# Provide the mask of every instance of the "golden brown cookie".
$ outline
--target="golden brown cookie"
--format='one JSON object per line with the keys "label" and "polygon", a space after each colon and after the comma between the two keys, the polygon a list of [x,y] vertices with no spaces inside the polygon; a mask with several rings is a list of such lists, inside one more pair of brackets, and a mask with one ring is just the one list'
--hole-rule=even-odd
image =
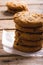
{"label": "golden brown cookie", "polygon": [[6,5],[8,7],[8,11],[12,13],[18,12],[24,10],[28,10],[27,5],[24,3],[18,2],[14,3],[16,2],[12,3],[14,2],[7,2]]}
{"label": "golden brown cookie", "polygon": [[22,32],[34,33],[35,35],[35,33],[39,34],[43,32],[42,29],[43,31],[42,27],[33,29],[27,28],[22,27],[16,24],[15,25],[16,29]]}
{"label": "golden brown cookie", "polygon": [[26,27],[31,28],[37,28],[42,26],[43,19],[43,15],[34,13],[29,13],[29,11],[21,11],[23,12],[19,12],[14,15],[14,22],[20,26],[23,27],[28,28]]}
{"label": "golden brown cookie", "polygon": [[34,52],[38,51],[43,47],[41,46],[32,47],[28,46],[23,46],[15,44],[14,43],[14,48],[20,51],[25,52]]}
{"label": "golden brown cookie", "polygon": [[24,40],[22,39],[18,39],[18,43],[19,45],[28,46],[38,46],[42,45],[42,41],[41,40],[39,41],[34,41],[36,42]]}
{"label": "golden brown cookie", "polygon": [[21,38],[26,40],[30,40],[35,41],[41,40],[42,34],[41,35],[39,34],[27,34],[23,33],[22,35],[21,33]]}
{"label": "golden brown cookie", "polygon": [[16,36],[21,39],[26,40],[33,41],[37,41],[41,40],[42,34],[33,34],[25,33],[18,31],[16,31]]}

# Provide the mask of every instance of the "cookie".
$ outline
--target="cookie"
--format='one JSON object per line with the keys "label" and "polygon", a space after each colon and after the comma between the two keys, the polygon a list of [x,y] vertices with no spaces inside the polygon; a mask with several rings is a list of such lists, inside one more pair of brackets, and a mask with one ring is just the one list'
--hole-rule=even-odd
{"label": "cookie", "polygon": [[34,13],[30,13],[29,11],[21,11],[23,12],[19,12],[14,15],[14,22],[20,26],[26,28],[35,28],[42,27],[43,17],[43,15]]}
{"label": "cookie", "polygon": [[16,2],[12,3],[14,2],[7,2],[6,5],[8,7],[8,11],[12,13],[18,12],[24,10],[28,10],[27,5],[24,3],[18,2],[14,3]]}
{"label": "cookie", "polygon": [[23,46],[15,44],[14,43],[14,48],[19,51],[26,52],[34,52],[38,51],[43,47],[41,46],[32,47],[30,46]]}
{"label": "cookie", "polygon": [[42,27],[33,29],[27,28],[22,27],[16,24],[15,25],[16,29],[22,32],[26,32],[35,34],[39,34],[43,32],[42,29],[43,31]]}
{"label": "cookie", "polygon": [[18,39],[18,41],[19,45],[28,46],[38,46],[42,45],[42,41],[41,40],[39,41],[34,41],[36,42],[24,40],[22,39]]}
{"label": "cookie", "polygon": [[16,36],[24,40],[34,41],[38,41],[41,40],[42,34],[33,34],[25,33],[18,31],[16,31]]}
{"label": "cookie", "polygon": [[42,35],[38,34],[23,34],[25,33],[21,34],[21,38],[27,40],[33,41],[37,41],[41,40]]}

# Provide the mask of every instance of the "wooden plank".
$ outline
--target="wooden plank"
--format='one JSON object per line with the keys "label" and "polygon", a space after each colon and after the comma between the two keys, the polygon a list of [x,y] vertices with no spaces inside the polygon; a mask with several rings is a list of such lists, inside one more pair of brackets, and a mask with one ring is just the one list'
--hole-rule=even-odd
{"label": "wooden plank", "polygon": [[[19,58],[20,60],[21,57],[16,55],[15,57],[15,55],[10,57],[9,58],[7,53],[6,57],[0,57],[0,61],[1,61],[5,62],[3,61],[8,62],[12,62],[17,59]],[[9,56],[11,55],[10,53]],[[5,56],[5,55],[4,54],[4,56]]]}
{"label": "wooden plank", "polygon": [[3,48],[2,41],[1,39],[0,41],[0,49],[2,49]]}
{"label": "wooden plank", "polygon": [[[3,62],[3,60],[1,63],[7,65],[8,64],[11,65],[35,65],[33,64],[38,65],[43,65],[43,58],[35,58],[29,57],[31,58],[26,58],[15,60],[17,59],[14,60],[13,58],[13,61],[9,62],[5,61],[7,62]],[[6,63],[7,63],[7,64],[6,64]]]}
{"label": "wooden plank", "polygon": [[3,5],[1,4],[5,5],[7,1],[8,2],[13,1],[15,0],[0,0],[0,5]]}
{"label": "wooden plank", "polygon": [[[5,61],[5,62],[14,62],[15,63],[15,62],[17,63],[16,61],[18,61],[18,63],[21,63],[22,64],[22,63],[25,63],[27,60],[29,64],[30,61],[34,62],[35,61],[37,62],[36,59],[38,59],[39,61],[43,61],[43,56],[42,57],[23,57],[23,56],[13,55],[11,56],[11,54],[8,54],[6,53],[6,55],[4,55],[4,57],[2,56],[0,57],[0,61],[3,61],[4,62]],[[32,60],[32,59],[34,59]],[[29,60],[31,60],[29,61]],[[5,53],[5,52],[4,52]],[[34,60],[34,61],[33,60]],[[10,64],[11,64],[11,63]]]}
{"label": "wooden plank", "polygon": [[4,54],[4,57],[0,57],[0,61],[1,61],[5,62],[3,61],[8,62],[12,62],[18,60],[25,58],[24,57],[16,55],[13,56],[12,54],[12,57],[10,53],[9,55],[7,53],[6,58]]}
{"label": "wooden plank", "polygon": [[43,63],[43,58],[35,58],[29,57],[31,58],[26,58],[18,60],[14,60],[13,62],[9,62],[9,65],[42,65]]}
{"label": "wooden plank", "polygon": [[[15,0],[0,0],[0,5],[5,5],[7,1],[8,2],[15,2]],[[43,4],[43,1],[34,1],[33,4],[35,3],[36,4],[41,3],[39,4]],[[22,1],[29,3],[27,4],[32,4],[32,1],[30,0],[24,0],[26,1],[23,0]],[[21,0],[17,0],[17,1],[21,1]]]}
{"label": "wooden plank", "polygon": [[9,65],[9,64],[4,62],[0,62],[0,65]]}
{"label": "wooden plank", "polygon": [[0,31],[0,40],[2,40],[2,31]]}
{"label": "wooden plank", "polygon": [[0,29],[15,29],[15,24],[13,20],[0,20]]}
{"label": "wooden plank", "polygon": [[2,10],[2,12],[7,10],[7,7],[5,6],[1,6],[0,4],[0,13]]}
{"label": "wooden plank", "polygon": [[5,60],[7,61],[3,60],[2,63],[5,64],[3,63],[8,63],[10,65],[35,65],[33,64],[38,65],[36,64],[41,65],[43,65],[43,58],[35,58],[37,57],[33,58],[34,57],[24,58],[20,59],[20,56],[18,57],[19,59],[15,58],[15,59],[12,60],[14,61],[9,61]]}

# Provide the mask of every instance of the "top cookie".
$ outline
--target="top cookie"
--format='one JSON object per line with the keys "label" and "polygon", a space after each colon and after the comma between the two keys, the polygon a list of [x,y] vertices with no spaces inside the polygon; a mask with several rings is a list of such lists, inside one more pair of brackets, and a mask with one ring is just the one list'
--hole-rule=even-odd
{"label": "top cookie", "polygon": [[14,15],[14,22],[20,26],[23,27],[27,27],[32,28],[35,27],[33,28],[37,27],[41,27],[42,25],[43,19],[43,15],[41,14],[33,13],[29,13],[29,11],[21,11],[23,12],[19,12]]}
{"label": "top cookie", "polygon": [[24,10],[28,10],[27,5],[25,3],[17,2],[12,3],[14,2],[7,2],[6,5],[8,7],[8,11],[13,12],[11,13],[18,12]]}

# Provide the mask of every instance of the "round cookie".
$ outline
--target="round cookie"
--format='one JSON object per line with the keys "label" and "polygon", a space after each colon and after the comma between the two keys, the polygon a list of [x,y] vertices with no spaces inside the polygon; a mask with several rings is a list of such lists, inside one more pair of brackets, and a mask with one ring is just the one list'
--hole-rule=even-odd
{"label": "round cookie", "polygon": [[24,10],[28,10],[27,5],[25,3],[17,2],[16,0],[16,3],[14,2],[15,3],[11,2],[7,2],[6,5],[8,7],[8,11],[12,13],[18,12]]}
{"label": "round cookie", "polygon": [[31,47],[29,46],[25,47],[27,46],[23,46],[15,44],[14,43],[14,48],[20,51],[25,52],[34,52],[39,51],[42,47],[43,46]]}
{"label": "round cookie", "polygon": [[16,36],[21,39],[26,40],[34,41],[38,41],[41,40],[42,34],[33,34],[25,33],[18,31],[16,31]]}
{"label": "round cookie", "polygon": [[42,18],[43,15],[34,13],[29,13],[29,11],[21,11],[23,12],[19,12],[14,15],[14,22],[20,26],[26,28],[33,28],[31,29],[35,28],[42,27],[43,17]]}
{"label": "round cookie", "polygon": [[42,27],[37,28],[33,29],[27,28],[22,27],[16,24],[15,25],[16,29],[22,32],[26,32],[31,33],[37,34],[35,33],[39,34],[43,32],[42,29],[43,31]]}
{"label": "round cookie", "polygon": [[41,46],[42,45],[42,41],[41,40],[39,41],[34,42],[25,40],[19,39],[18,40],[19,45],[28,46]]}
{"label": "round cookie", "polygon": [[23,39],[33,41],[37,41],[41,40],[42,34],[41,35],[39,34],[30,34],[22,33],[20,37]]}

